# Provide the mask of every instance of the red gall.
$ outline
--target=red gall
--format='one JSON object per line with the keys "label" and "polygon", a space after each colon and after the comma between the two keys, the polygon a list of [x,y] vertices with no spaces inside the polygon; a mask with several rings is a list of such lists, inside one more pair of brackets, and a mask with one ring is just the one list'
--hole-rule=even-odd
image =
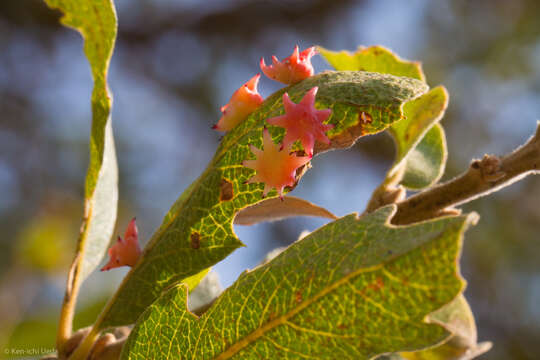
{"label": "red gall", "polygon": [[295,183],[296,170],[310,161],[311,157],[299,157],[293,154],[289,154],[289,150],[280,150],[281,146],[273,143],[269,130],[263,129],[263,150],[259,149],[252,145],[250,145],[251,152],[256,156],[256,160],[247,160],[243,161],[243,166],[255,170],[256,174],[247,181],[247,183],[264,183],[263,198],[273,187],[277,190],[281,198],[283,198],[283,189],[287,186],[293,186]]}
{"label": "red gall", "polygon": [[330,124],[322,124],[327,120],[331,113],[331,109],[318,110],[314,107],[315,99],[319,87],[314,87],[309,90],[298,104],[291,101],[287,93],[284,93],[283,100],[285,111],[284,115],[268,119],[267,122],[272,125],[282,127],[286,129],[286,134],[283,140],[283,148],[288,149],[296,140],[300,140],[306,154],[312,158],[313,152],[315,141],[316,140],[330,145],[330,141],[325,133],[334,127]]}
{"label": "red gall", "polygon": [[287,84],[294,84],[311,76],[315,73],[311,61],[311,57],[316,54],[315,46],[308,48],[301,52],[300,52],[297,44],[291,55],[280,62],[276,56],[272,56],[272,65],[267,66],[264,61],[264,57],[260,59],[260,65],[262,72],[268,77],[274,80]]}
{"label": "red gall", "polygon": [[221,131],[230,131],[246,118],[250,114],[260,106],[263,102],[263,98],[258,92],[257,87],[260,76],[260,74],[256,74],[247,82],[234,92],[227,104],[221,107],[222,116],[216,125],[211,128]]}
{"label": "red gall", "polygon": [[133,218],[128,225],[125,234],[125,239],[122,239],[119,235],[116,243],[108,249],[109,261],[101,270],[102,271],[110,270],[110,269],[123,266],[134,266],[141,254],[141,251],[138,240],[138,231],[135,218]]}

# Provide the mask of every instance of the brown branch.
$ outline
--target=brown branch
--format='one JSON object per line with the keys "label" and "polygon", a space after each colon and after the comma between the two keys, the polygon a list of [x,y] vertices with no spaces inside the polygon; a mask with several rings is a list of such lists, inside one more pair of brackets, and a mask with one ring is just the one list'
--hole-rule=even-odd
{"label": "brown branch", "polygon": [[509,185],[521,179],[530,174],[536,174],[540,173],[538,166],[540,166],[540,121],[534,136],[529,139],[526,143],[509,154],[499,157],[492,155],[486,155],[480,160],[473,160],[466,172],[451,180],[419,193],[407,199],[397,203],[398,209],[391,223],[402,225],[429,219],[456,211],[453,207],[473,200],[491,193]]}

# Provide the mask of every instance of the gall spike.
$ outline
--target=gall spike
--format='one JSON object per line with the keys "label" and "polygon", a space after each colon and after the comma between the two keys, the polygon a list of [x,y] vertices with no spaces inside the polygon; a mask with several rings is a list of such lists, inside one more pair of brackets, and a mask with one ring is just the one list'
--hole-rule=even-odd
{"label": "gall spike", "polygon": [[308,48],[301,52],[300,52],[297,44],[292,54],[281,62],[274,56],[272,56],[272,65],[267,66],[264,61],[264,57],[260,59],[260,65],[262,72],[268,77],[274,80],[287,84],[294,84],[311,76],[315,73],[311,61],[311,57],[316,54],[315,46]]}
{"label": "gall spike", "polygon": [[280,150],[280,146],[273,143],[271,136],[268,130],[264,128],[263,133],[263,151],[252,145],[250,147],[252,153],[256,156],[256,160],[245,160],[242,166],[255,170],[256,174],[246,182],[249,183],[264,183],[263,198],[273,187],[277,190],[281,198],[283,198],[283,190],[285,186],[294,186],[295,180],[296,170],[303,165],[310,161],[311,157],[299,157],[293,154],[289,154],[288,149],[284,150]]}
{"label": "gall spike", "polygon": [[221,131],[227,131],[231,130],[262,104],[263,100],[262,96],[258,92],[257,87],[260,76],[260,74],[256,74],[256,75],[234,92],[228,103],[221,108],[222,116],[216,125],[211,128]]}
{"label": "gall spike", "polygon": [[330,142],[325,132],[333,128],[332,124],[322,124],[331,114],[331,109],[319,110],[315,109],[314,105],[318,87],[314,87],[309,90],[298,104],[291,101],[287,93],[283,94],[283,102],[285,110],[285,115],[267,119],[268,124],[282,127],[286,129],[286,134],[283,140],[283,148],[288,149],[296,140],[300,140],[305,151],[308,156],[313,156],[313,149],[316,140],[329,144]]}
{"label": "gall spike", "polygon": [[125,235],[125,239],[122,239],[119,235],[116,243],[108,249],[109,261],[100,271],[106,271],[116,267],[127,266],[134,266],[141,254],[141,251],[138,240],[138,231],[135,218],[133,218],[128,225]]}

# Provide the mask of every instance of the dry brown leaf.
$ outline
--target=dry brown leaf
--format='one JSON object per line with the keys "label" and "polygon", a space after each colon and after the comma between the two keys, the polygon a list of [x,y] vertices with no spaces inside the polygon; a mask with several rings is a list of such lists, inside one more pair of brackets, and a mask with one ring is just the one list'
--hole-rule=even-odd
{"label": "dry brown leaf", "polygon": [[297,216],[310,216],[321,217],[331,219],[337,219],[337,217],[329,211],[308,201],[298,198],[289,196],[285,196],[282,201],[278,198],[271,198],[245,208],[238,212],[234,220],[234,224],[241,225],[251,225],[267,221],[274,221]]}

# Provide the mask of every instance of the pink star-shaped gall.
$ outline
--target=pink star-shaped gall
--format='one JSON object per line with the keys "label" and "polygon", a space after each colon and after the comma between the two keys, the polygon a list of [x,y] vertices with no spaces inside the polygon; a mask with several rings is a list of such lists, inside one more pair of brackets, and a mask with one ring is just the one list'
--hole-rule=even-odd
{"label": "pink star-shaped gall", "polygon": [[228,131],[234,128],[263,103],[263,97],[258,93],[257,86],[261,74],[257,74],[233,93],[228,103],[221,108],[222,116],[216,125],[211,128],[221,131]]}
{"label": "pink star-shaped gall", "polygon": [[300,52],[297,44],[293,52],[293,54],[281,61],[279,61],[276,56],[272,56],[272,65],[267,66],[261,57],[260,64],[261,69],[266,76],[274,80],[287,84],[293,84],[305,79],[313,75],[314,71],[311,61],[311,57],[316,54],[315,46],[308,48],[301,52]]}
{"label": "pink star-shaped gall", "polygon": [[286,129],[286,134],[283,140],[283,148],[288,149],[296,140],[300,140],[305,151],[308,156],[313,156],[313,151],[315,140],[330,144],[330,141],[325,133],[329,130],[333,128],[332,124],[322,124],[331,115],[331,109],[319,110],[315,109],[314,105],[318,87],[314,87],[306,93],[306,94],[298,104],[291,101],[287,93],[283,94],[283,102],[286,114],[266,120],[269,124],[282,127]]}
{"label": "pink star-shaped gall", "polygon": [[283,198],[283,190],[285,186],[293,186],[296,180],[295,175],[298,168],[310,161],[311,157],[299,157],[293,154],[289,154],[289,150],[281,150],[281,145],[273,143],[271,136],[268,130],[264,128],[263,133],[263,151],[252,145],[250,147],[252,153],[256,156],[256,160],[247,160],[243,161],[243,166],[255,170],[256,174],[247,181],[247,183],[264,183],[263,198],[273,187],[277,190],[281,198]]}
{"label": "pink star-shaped gall", "polygon": [[119,235],[116,243],[108,249],[109,261],[101,270],[102,271],[110,270],[110,269],[123,266],[134,266],[141,255],[141,251],[138,240],[138,231],[135,218],[133,218],[128,225],[125,235],[125,239],[122,239]]}

